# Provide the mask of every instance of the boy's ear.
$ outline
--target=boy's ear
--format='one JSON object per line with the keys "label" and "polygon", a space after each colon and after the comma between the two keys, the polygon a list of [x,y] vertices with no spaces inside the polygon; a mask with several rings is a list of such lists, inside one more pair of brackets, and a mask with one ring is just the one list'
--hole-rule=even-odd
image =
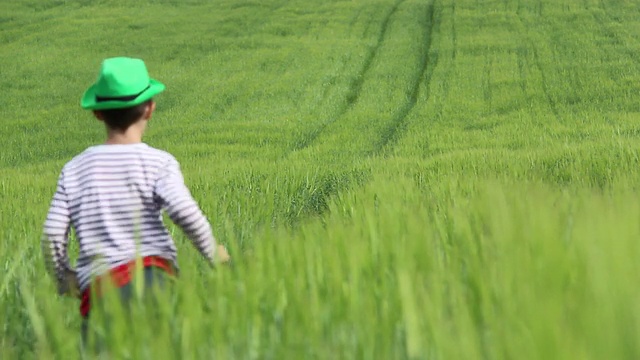
{"label": "boy's ear", "polygon": [[146,107],[143,118],[146,120],[150,119],[152,115],[156,108],[156,104],[154,101],[150,101],[148,105]]}

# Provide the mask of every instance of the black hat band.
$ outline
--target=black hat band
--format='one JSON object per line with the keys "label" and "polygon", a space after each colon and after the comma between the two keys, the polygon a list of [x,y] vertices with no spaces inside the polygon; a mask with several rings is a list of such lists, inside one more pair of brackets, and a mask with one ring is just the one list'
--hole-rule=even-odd
{"label": "black hat band", "polygon": [[111,97],[105,97],[96,95],[96,102],[115,101],[121,101],[125,102],[127,101],[131,101],[135,99],[150,88],[150,83],[147,87],[140,92],[134,95],[125,96]]}

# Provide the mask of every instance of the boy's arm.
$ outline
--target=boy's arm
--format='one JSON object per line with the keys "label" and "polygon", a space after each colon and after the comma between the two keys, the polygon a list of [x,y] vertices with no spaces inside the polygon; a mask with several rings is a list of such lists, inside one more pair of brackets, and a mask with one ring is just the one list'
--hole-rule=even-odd
{"label": "boy's arm", "polygon": [[64,172],[62,172],[58,180],[57,187],[50,206],[44,226],[44,232],[41,239],[41,245],[47,270],[56,280],[59,294],[62,295],[70,291],[69,286],[69,276],[75,277],[75,272],[72,268],[69,263],[67,252],[68,242],[68,237],[70,226],[70,218],[66,192],[64,186]]}
{"label": "boy's arm", "polygon": [[173,222],[177,224],[186,234],[203,256],[213,265],[216,242],[209,222],[192,196],[185,184],[183,176],[178,162],[173,157],[160,172],[156,183],[155,192],[156,197],[167,213]]}

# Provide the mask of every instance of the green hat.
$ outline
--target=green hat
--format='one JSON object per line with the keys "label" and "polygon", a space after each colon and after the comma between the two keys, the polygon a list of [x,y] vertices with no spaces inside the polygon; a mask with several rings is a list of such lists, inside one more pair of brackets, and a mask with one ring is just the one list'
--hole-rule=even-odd
{"label": "green hat", "polygon": [[87,89],[83,96],[81,103],[82,108],[94,110],[116,109],[130,107],[143,103],[165,90],[165,85],[158,81],[150,78],[145,64],[142,60],[124,57],[116,57],[104,60],[96,83]]}

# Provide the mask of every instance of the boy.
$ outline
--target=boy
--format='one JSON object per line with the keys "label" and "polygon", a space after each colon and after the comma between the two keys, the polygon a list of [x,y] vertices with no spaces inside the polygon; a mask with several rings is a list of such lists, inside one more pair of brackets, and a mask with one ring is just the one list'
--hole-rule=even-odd
{"label": "boy", "polygon": [[[57,280],[59,294],[80,297],[84,339],[91,304],[92,286],[105,278],[111,278],[119,289],[122,298],[127,301],[131,293],[130,282],[136,259],[142,256],[143,274],[146,284],[158,275],[151,269],[161,269],[172,275],[177,269],[175,244],[162,221],[161,211],[165,210],[174,223],[180,226],[200,252],[213,264],[228,261],[229,256],[224,247],[216,244],[209,223],[185,185],[179,164],[173,156],[166,152],[151,147],[142,142],[142,136],[156,106],[152,98],[165,90],[164,84],[149,77],[145,63],[139,59],[118,57],[104,60],[97,82],[86,91],[81,101],[81,106],[92,111],[96,118],[106,125],[107,136],[106,143],[90,147],[67,163],[62,169],[44,226],[42,245],[48,269]],[[79,245],[79,256],[76,270],[70,266],[67,253],[68,236],[71,225],[75,230]]]}

